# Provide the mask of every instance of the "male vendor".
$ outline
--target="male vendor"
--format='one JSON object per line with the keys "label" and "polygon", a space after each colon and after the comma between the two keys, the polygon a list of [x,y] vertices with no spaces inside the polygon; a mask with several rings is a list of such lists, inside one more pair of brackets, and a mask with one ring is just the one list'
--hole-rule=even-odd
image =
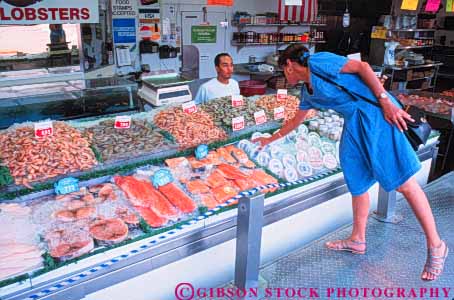
{"label": "male vendor", "polygon": [[233,73],[233,61],[230,55],[226,53],[219,53],[215,58],[215,66],[217,73],[217,78],[212,79],[200,86],[197,94],[194,100],[197,104],[202,104],[210,100],[221,97],[235,95],[239,95],[240,93],[238,82],[231,78]]}

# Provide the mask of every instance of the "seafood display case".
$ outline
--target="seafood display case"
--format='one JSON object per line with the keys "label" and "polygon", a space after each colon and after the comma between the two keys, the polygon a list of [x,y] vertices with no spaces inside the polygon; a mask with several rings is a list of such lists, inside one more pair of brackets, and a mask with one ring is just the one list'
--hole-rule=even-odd
{"label": "seafood display case", "polygon": [[31,121],[38,121],[46,119],[63,120],[75,119],[108,114],[113,114],[128,111],[138,110],[137,89],[137,83],[123,78],[100,78],[102,79],[57,81],[53,82],[17,85],[0,87],[0,128],[7,128],[13,124]]}
{"label": "seafood display case", "polygon": [[[0,298],[5,299],[81,299],[87,294],[164,266],[234,238],[238,198],[258,193],[265,193],[265,224],[272,224],[339,196],[348,194],[339,166],[338,149],[343,118],[333,111],[313,112],[310,119],[289,135],[262,149],[252,141],[259,136],[269,136],[297,111],[298,98],[277,99],[276,94],[248,99],[242,109],[232,106],[230,99],[219,99],[199,107],[196,113],[184,113],[180,106],[165,108],[156,112],[146,112],[132,115],[129,129],[116,129],[113,117],[54,122],[54,135],[41,139],[34,138],[33,128],[26,123],[14,126],[0,133],[0,143],[6,146],[0,154],[1,164],[9,169],[16,185],[14,191],[0,189],[0,244],[4,244],[0,258]],[[268,127],[256,124],[250,115],[262,108],[269,117]],[[231,132],[232,120],[238,114],[245,116],[245,128],[238,133]],[[436,144],[436,136],[419,153],[422,160],[430,159]],[[275,108],[284,107],[278,121],[274,119]],[[23,189],[33,182],[33,189]],[[149,158],[160,151],[162,156]]]}

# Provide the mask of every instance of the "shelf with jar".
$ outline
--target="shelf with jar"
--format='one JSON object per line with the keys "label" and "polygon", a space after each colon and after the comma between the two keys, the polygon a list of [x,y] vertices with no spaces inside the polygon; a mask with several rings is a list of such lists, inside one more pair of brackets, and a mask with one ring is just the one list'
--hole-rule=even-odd
{"label": "shelf with jar", "polygon": [[261,46],[293,44],[297,43],[310,44],[317,44],[326,43],[324,36],[324,32],[320,31],[312,31],[311,33],[307,32],[302,34],[300,33],[259,33],[252,31],[246,32],[233,32],[232,46],[237,46],[239,51],[241,47],[252,46]]}
{"label": "shelf with jar", "polygon": [[322,15],[317,16],[316,19],[311,22],[307,23],[298,22],[287,20],[280,20],[278,14],[271,12],[260,14],[252,15],[246,12],[236,12],[233,17],[232,24],[240,29],[243,27],[254,26],[254,27],[269,26],[283,27],[292,26],[302,26],[306,27],[311,26],[326,26],[326,16]]}

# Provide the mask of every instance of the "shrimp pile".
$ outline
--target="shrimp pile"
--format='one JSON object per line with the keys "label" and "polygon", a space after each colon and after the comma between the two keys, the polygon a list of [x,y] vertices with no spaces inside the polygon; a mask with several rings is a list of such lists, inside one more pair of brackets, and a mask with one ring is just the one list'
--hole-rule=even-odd
{"label": "shrimp pile", "polygon": [[54,135],[42,138],[36,138],[34,135],[34,128],[31,126],[25,126],[12,129],[6,131],[0,135],[0,159],[8,168],[17,185],[21,184],[30,188],[30,182],[41,181],[69,173],[79,171],[84,171],[92,168],[97,162],[88,142],[79,131],[62,122],[54,122]]}
{"label": "shrimp pile", "polygon": [[227,138],[227,134],[220,128],[216,127],[211,117],[204,111],[200,109],[195,113],[189,114],[184,113],[182,109],[177,107],[175,107],[162,111],[154,117],[154,123],[160,128],[170,132],[176,140],[180,147],[184,149],[196,146],[204,143],[208,144],[217,141],[223,140]]}

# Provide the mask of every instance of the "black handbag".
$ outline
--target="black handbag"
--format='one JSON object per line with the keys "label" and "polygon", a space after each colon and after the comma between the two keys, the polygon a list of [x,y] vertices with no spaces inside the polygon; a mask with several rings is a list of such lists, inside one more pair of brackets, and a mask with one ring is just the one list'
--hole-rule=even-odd
{"label": "black handbag", "polygon": [[[426,119],[426,115],[424,111],[416,106],[404,105],[395,97],[396,101],[401,105],[402,109],[406,111],[416,122],[412,122],[405,119],[407,126],[408,130],[404,131],[404,135],[405,134],[412,147],[416,151],[420,145],[424,145],[428,140],[432,129]],[[314,75],[336,86],[351,96],[356,100],[359,98],[381,109],[380,104],[363,96],[350,91],[346,88],[332,80],[315,72],[311,71]]]}

